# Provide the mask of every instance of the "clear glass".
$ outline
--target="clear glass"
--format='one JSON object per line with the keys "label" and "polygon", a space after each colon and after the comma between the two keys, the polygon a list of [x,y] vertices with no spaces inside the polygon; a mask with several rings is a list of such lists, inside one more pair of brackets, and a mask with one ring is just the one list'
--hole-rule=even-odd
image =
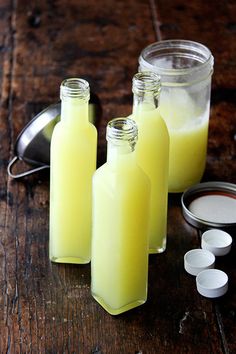
{"label": "clear glass", "polygon": [[62,100],[61,105],[61,121],[57,123],[53,131],[51,142],[50,190],[50,220],[49,243],[49,254],[51,261],[63,263],[86,263],[90,262],[91,254],[91,234],[92,200],[92,176],[96,168],[96,158],[97,136],[96,128],[89,122],[88,115],[89,85],[87,81],[78,78],[71,78],[62,82],[60,91]]}
{"label": "clear glass", "polygon": [[132,82],[133,100],[133,111],[137,110],[145,104],[146,109],[154,109],[158,107],[158,103],[160,94],[160,86],[161,88],[160,76],[152,72],[144,72],[136,73],[133,78]]}
{"label": "clear glass", "polygon": [[114,163],[119,156],[120,155],[126,154],[134,151],[138,136],[138,130],[137,126],[133,120],[125,118],[115,118],[108,123],[106,131],[106,138],[108,142],[107,159],[110,163]]}
{"label": "clear glass", "polygon": [[60,96],[61,100],[70,99],[80,99],[86,102],[88,102],[90,97],[90,89],[89,84],[86,80],[78,78],[68,78],[70,79],[66,79],[61,83],[60,90]]}
{"label": "clear glass", "polygon": [[170,137],[169,183],[169,192],[181,192],[192,185],[200,181],[204,172],[206,160],[210,104],[211,78],[213,71],[213,57],[209,49],[200,43],[186,40],[168,40],[157,42],[150,45],[143,50],[139,58],[139,71],[151,71],[161,75],[161,84],[160,105],[159,110],[167,125]]}
{"label": "clear glass", "polygon": [[133,78],[133,83],[132,88],[134,96],[133,99],[133,111],[132,118],[137,122],[139,131],[139,138],[136,149],[136,156],[138,164],[142,168],[149,178],[151,182],[151,197],[149,223],[149,253],[160,253],[166,250],[167,228],[167,211],[168,189],[168,176],[169,154],[169,135],[166,125],[159,112],[158,107],[158,102],[160,90],[160,76],[152,72],[139,72]]}
{"label": "clear glass", "polygon": [[147,300],[148,254],[148,227],[150,188],[150,184],[147,177],[137,164],[135,158],[135,145],[137,138],[137,125],[132,119],[122,118],[117,118],[108,123],[107,130],[108,149],[107,156],[107,162],[96,171],[93,178],[93,224],[91,270],[91,290],[93,296],[104,309],[112,315],[116,315],[140,305]]}

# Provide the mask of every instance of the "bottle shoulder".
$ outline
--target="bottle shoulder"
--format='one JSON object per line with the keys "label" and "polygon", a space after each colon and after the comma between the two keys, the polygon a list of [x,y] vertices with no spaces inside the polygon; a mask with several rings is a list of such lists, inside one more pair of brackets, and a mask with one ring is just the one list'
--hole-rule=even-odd
{"label": "bottle shoulder", "polygon": [[149,139],[147,140],[154,141],[158,142],[160,138],[162,142],[164,141],[169,144],[169,133],[165,122],[160,115],[158,118],[154,117],[152,117],[148,120],[145,121],[145,119],[139,122],[136,123],[138,123],[139,133],[139,138],[140,140],[144,138]]}
{"label": "bottle shoulder", "polygon": [[107,172],[107,162],[102,165],[103,166],[98,167],[94,173],[93,178],[94,179],[100,178],[100,176],[102,176],[104,174],[109,172],[109,171]]}
{"label": "bottle shoulder", "polygon": [[93,135],[97,137],[98,133],[97,134],[97,129],[94,124],[93,124],[90,122],[89,121],[88,128],[91,132]]}
{"label": "bottle shoulder", "polygon": [[59,135],[62,128],[61,127],[61,122],[59,122],[61,121],[57,122],[53,129],[51,138],[51,142]]}
{"label": "bottle shoulder", "polygon": [[140,129],[154,129],[152,134],[158,134],[160,131],[165,134],[168,135],[168,130],[165,122],[160,113],[159,107],[155,109],[151,110],[142,110],[142,109],[136,113],[134,113],[129,117],[136,121]]}
{"label": "bottle shoulder", "polygon": [[67,122],[59,121],[55,126],[53,130],[52,136],[52,140],[57,138],[60,139],[73,139],[74,136],[80,136],[80,139],[86,139],[90,138],[96,140],[97,138],[97,130],[95,126],[89,122],[86,124],[79,124],[73,123],[75,124],[70,124]]}
{"label": "bottle shoulder", "polygon": [[106,163],[97,169],[93,175],[94,183],[100,183],[101,181],[109,186],[110,182],[114,187],[114,182],[117,187],[128,184],[127,181],[130,181],[130,185],[141,185],[149,190],[151,185],[149,177],[147,175],[140,166],[136,163],[128,166],[128,165],[123,166],[110,163],[106,162]]}

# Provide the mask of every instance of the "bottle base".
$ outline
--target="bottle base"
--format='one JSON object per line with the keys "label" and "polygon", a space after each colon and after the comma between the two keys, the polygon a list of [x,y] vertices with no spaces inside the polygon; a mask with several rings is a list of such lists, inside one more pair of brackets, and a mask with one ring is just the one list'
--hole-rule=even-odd
{"label": "bottle base", "polygon": [[90,262],[90,258],[89,260],[75,257],[50,257],[51,262],[57,263],[61,263],[78,264],[88,264]]}
{"label": "bottle base", "polygon": [[170,188],[168,189],[168,193],[170,194],[174,193],[173,194],[175,193],[178,194],[178,193],[182,193],[189,187],[184,187],[180,188]]}
{"label": "bottle base", "polygon": [[115,309],[106,304],[102,298],[93,293],[92,294],[93,298],[110,314],[113,315],[118,315],[129,310],[130,310],[143,304],[146,302],[146,298],[145,300],[137,300]]}
{"label": "bottle base", "polygon": [[164,247],[150,248],[149,249],[149,254],[158,254],[163,253],[166,249],[166,245],[162,246]]}

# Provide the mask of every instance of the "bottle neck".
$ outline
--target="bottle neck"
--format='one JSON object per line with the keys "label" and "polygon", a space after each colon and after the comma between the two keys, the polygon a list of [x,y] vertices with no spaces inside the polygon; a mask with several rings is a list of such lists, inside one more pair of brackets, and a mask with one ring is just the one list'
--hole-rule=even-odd
{"label": "bottle neck", "polygon": [[136,123],[132,119],[128,118],[116,118],[109,122],[107,128],[107,133],[106,135],[108,143],[107,148],[107,162],[112,163],[118,163],[130,159],[130,163],[133,159],[132,158],[133,154],[132,154],[135,149],[137,138],[138,131]]}
{"label": "bottle neck", "polygon": [[152,110],[158,107],[159,98],[160,90],[160,77],[156,73],[148,72],[142,72],[134,75],[132,83],[133,99],[133,113],[138,113],[141,111],[145,111]]}
{"label": "bottle neck", "polygon": [[133,155],[134,147],[131,146],[129,142],[126,142],[119,145],[115,144],[111,142],[108,142],[107,149],[107,162],[109,163],[113,163],[117,164],[118,163],[126,160],[130,158],[132,162],[132,158],[131,158]]}
{"label": "bottle neck", "polygon": [[88,118],[88,103],[90,95],[90,91],[88,82],[82,79],[72,78],[71,79],[67,79],[63,81],[60,88],[61,104],[61,121],[67,122],[74,121],[78,124],[88,123],[89,119]]}
{"label": "bottle neck", "polygon": [[61,121],[66,122],[75,121],[75,119],[78,124],[88,123],[89,122],[88,113],[88,101],[81,101],[75,98],[71,99],[67,100],[63,99],[61,102]]}

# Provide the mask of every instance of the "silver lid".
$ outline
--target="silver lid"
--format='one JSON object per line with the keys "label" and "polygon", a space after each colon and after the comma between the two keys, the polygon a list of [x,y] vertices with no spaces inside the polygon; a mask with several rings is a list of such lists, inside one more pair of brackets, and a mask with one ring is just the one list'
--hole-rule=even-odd
{"label": "silver lid", "polygon": [[181,200],[183,215],[187,222],[196,227],[202,229],[214,228],[227,229],[229,228],[236,229],[236,185],[234,184],[223,182],[204,182],[193,186],[186,190],[182,195]]}

